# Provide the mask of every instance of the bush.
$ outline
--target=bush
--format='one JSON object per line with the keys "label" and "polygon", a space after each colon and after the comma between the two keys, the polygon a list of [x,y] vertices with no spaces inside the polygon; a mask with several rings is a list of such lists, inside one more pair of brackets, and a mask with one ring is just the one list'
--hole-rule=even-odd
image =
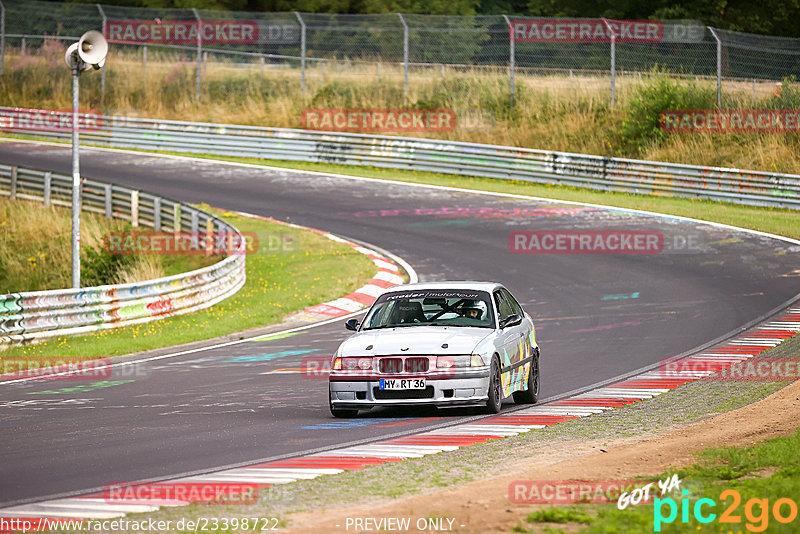
{"label": "bush", "polygon": [[649,145],[665,140],[670,135],[660,128],[660,113],[669,110],[709,109],[716,105],[716,93],[714,87],[702,87],[694,81],[684,81],[657,75],[648,83],[637,89],[630,102],[627,115],[616,134],[623,149],[636,153],[643,153]]}
{"label": "bush", "polygon": [[117,274],[127,267],[131,266],[134,262],[135,256],[129,255],[111,254],[102,247],[97,248],[93,247],[83,247],[81,250],[81,284],[83,287],[103,285],[116,283]]}

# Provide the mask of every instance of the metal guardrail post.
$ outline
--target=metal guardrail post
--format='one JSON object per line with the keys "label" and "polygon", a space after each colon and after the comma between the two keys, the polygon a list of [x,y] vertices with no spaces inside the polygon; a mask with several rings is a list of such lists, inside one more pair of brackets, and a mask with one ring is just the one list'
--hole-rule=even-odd
{"label": "metal guardrail post", "polygon": [[109,183],[104,186],[104,214],[106,218],[112,218],[112,187]]}
{"label": "metal guardrail post", "polygon": [[134,228],[139,227],[139,191],[134,189],[131,193],[131,223]]}
{"label": "metal guardrail post", "polygon": [[50,207],[51,203],[52,174],[51,172],[45,172],[44,177],[43,203],[45,207]]}
{"label": "metal guardrail post", "polygon": [[5,8],[2,0],[0,0],[0,75],[4,75],[5,55]]}
{"label": "metal guardrail post", "polygon": [[404,57],[403,61],[404,65],[404,97],[408,96],[408,79],[409,57],[409,35],[408,26],[406,23],[402,14],[398,13],[398,15],[404,28]]}
{"label": "metal guardrail post", "polygon": [[509,29],[509,45],[510,49],[509,54],[509,66],[510,88],[510,102],[512,106],[514,105],[515,93],[515,37],[513,27],[507,15],[503,15]]}
{"label": "metal guardrail post", "polygon": [[18,174],[18,167],[12,166],[11,170],[10,183],[10,200],[15,202],[16,198],[16,194]]}
{"label": "metal guardrail post", "polygon": [[173,206],[173,231],[177,233],[181,231],[182,225],[181,217],[182,217],[180,204],[176,203]]}
{"label": "metal guardrail post", "polygon": [[722,42],[716,32],[714,28],[708,26],[707,28],[715,39],[717,44],[716,51],[717,75],[717,104],[718,108],[721,107],[721,93],[722,71]]}
{"label": "metal guardrail post", "polygon": [[301,28],[301,88],[306,89],[306,26],[299,12],[295,11],[294,13],[300,24]]}
{"label": "metal guardrail post", "polygon": [[154,197],[153,202],[153,210],[154,214],[153,219],[153,228],[154,232],[160,232],[162,223],[161,206],[161,197]]}
{"label": "metal guardrail post", "polygon": [[198,214],[197,210],[191,210],[191,247],[195,249],[199,249],[198,235],[199,225],[199,221]]}
{"label": "metal guardrail post", "polygon": [[206,219],[205,242],[205,254],[211,256],[213,252],[215,246],[213,236],[214,238],[214,224],[212,218]]}
{"label": "metal guardrail post", "polygon": [[197,56],[196,61],[197,65],[196,80],[196,91],[195,100],[199,102],[201,89],[202,53],[202,20],[196,8],[191,8],[194,14],[197,22]]}
{"label": "metal guardrail post", "polygon": [[[104,61],[101,70],[101,104],[104,103],[106,79],[106,65]],[[99,3],[95,5],[99,11],[102,18],[102,28],[101,32],[105,38],[106,35],[107,18],[101,5]]]}

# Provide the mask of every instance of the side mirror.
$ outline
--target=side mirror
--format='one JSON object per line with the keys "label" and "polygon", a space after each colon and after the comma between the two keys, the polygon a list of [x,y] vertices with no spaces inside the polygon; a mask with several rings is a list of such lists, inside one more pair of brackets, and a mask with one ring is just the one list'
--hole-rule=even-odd
{"label": "side mirror", "polygon": [[345,322],[345,326],[347,330],[355,331],[358,329],[359,325],[360,324],[358,320],[354,318],[351,318]]}
{"label": "side mirror", "polygon": [[522,324],[522,317],[517,314],[513,314],[500,321],[500,328],[503,329],[507,327],[516,326]]}

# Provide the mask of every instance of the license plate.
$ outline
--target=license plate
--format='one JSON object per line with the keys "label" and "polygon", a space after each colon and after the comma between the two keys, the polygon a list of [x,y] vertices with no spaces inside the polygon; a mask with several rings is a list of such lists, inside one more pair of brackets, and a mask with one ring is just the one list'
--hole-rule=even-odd
{"label": "license plate", "polygon": [[397,390],[420,389],[425,389],[426,385],[425,379],[380,379],[380,383],[379,386],[380,390]]}

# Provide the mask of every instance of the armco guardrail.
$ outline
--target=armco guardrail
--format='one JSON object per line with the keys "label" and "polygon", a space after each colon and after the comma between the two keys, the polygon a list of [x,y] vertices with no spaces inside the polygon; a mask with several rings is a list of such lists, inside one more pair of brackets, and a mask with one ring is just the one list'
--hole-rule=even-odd
{"label": "armco guardrail", "polygon": [[[129,221],[134,227],[145,226],[164,232],[192,232],[191,236],[198,236],[197,246],[219,235],[228,240],[230,254],[216,264],[189,272],[144,282],[83,288],[14,293],[0,296],[0,349],[6,346],[32,342],[51,337],[76,334],[142,323],[206,308],[236,293],[245,282],[245,240],[237,229],[213,215],[176,201],[113,184],[83,179],[82,184],[82,209]],[[66,175],[0,164],[0,194],[11,198],[43,201],[45,205],[71,205],[72,177]]]}
{"label": "armco guardrail", "polygon": [[[795,175],[647,161],[511,147],[417,138],[328,132],[105,116],[86,121],[93,127],[81,134],[82,142],[99,145],[149,150],[358,165],[529,181],[634,193],[701,198],[746,204],[800,209],[800,175]],[[4,131],[67,139],[70,134],[55,127],[47,131],[36,131],[36,125],[63,125],[65,113],[0,107],[0,128]]]}

